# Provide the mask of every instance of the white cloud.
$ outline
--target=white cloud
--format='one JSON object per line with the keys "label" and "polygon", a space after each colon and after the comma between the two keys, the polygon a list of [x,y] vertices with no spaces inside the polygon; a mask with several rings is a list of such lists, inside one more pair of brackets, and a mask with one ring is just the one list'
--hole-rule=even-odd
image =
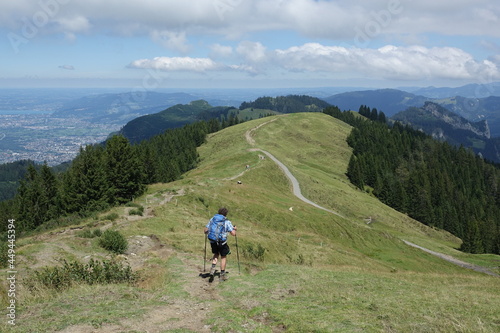
{"label": "white cloud", "polygon": [[134,61],[128,65],[129,68],[144,69],[150,69],[164,71],[181,71],[202,73],[210,71],[234,71],[245,72],[253,75],[257,73],[256,69],[250,65],[246,64],[236,65],[228,65],[216,62],[209,58],[176,57],[156,57],[152,59],[140,59]]}
{"label": "white cloud", "polygon": [[106,0],[69,1],[65,0],[20,0],[0,2],[0,26],[12,29],[21,28],[24,23],[22,19],[32,20],[35,14],[45,13],[52,22],[60,22],[59,32],[65,32],[69,29],[73,32],[86,31],[91,27],[93,32],[112,32],[127,35],[150,35],[155,31],[176,31],[190,35],[195,34],[215,34],[227,36],[242,35],[256,31],[283,30],[295,31],[303,36],[332,39],[354,39],[357,30],[378,29],[381,34],[411,34],[432,33],[457,35],[480,35],[500,37],[500,3],[495,0],[423,0],[419,1],[397,0],[361,0],[353,2],[349,0],[324,1],[310,0],[170,0]]}
{"label": "white cloud", "polygon": [[152,59],[142,59],[133,61],[129,66],[131,68],[148,69],[152,69],[166,71],[187,71],[202,72],[223,69],[222,65],[216,63],[212,60],[208,58],[175,57],[156,57]]}
{"label": "white cloud", "polygon": [[152,40],[160,44],[166,48],[172,50],[179,52],[183,54],[187,54],[191,48],[190,47],[187,42],[186,33],[184,32],[162,31],[157,31],[155,30],[151,32],[151,36]]}
{"label": "white cloud", "polygon": [[75,70],[75,67],[71,65],[60,65],[62,66],[58,66],[58,68],[66,70]]}
{"label": "white cloud", "polygon": [[58,23],[63,31],[68,32],[80,33],[81,32],[87,32],[91,27],[89,20],[85,17],[81,15],[77,15],[72,17],[68,16],[69,17],[57,17],[54,21]]}
{"label": "white cloud", "polygon": [[291,71],[324,72],[341,73],[350,72],[388,79],[411,80],[440,78],[449,79],[473,79],[481,77],[489,77],[500,78],[500,69],[492,61],[477,61],[468,53],[458,48],[444,47],[426,48],[421,46],[399,47],[389,45],[381,48],[375,49],[348,48],[336,46],[326,46],[316,43],[310,43],[300,46],[293,47],[283,50],[276,50],[274,54],[276,64]]}
{"label": "white cloud", "polygon": [[218,43],[217,43],[210,46],[211,52],[211,57],[216,58],[227,58],[232,56],[233,54],[233,48],[230,46],[225,46]]}
{"label": "white cloud", "polygon": [[266,47],[259,42],[243,41],[239,43],[239,44],[236,50],[238,54],[244,58],[246,62],[255,63],[261,63],[265,62],[267,58],[266,51]]}
{"label": "white cloud", "polygon": [[389,45],[376,49],[348,48],[340,46],[327,46],[317,43],[309,43],[299,46],[269,51],[260,43],[244,42],[237,46],[237,53],[241,55],[243,61],[239,65],[232,64],[228,65],[216,62],[209,58],[173,57],[158,57],[151,59],[143,59],[132,62],[128,67],[137,68],[147,68],[168,71],[191,71],[196,72],[236,70],[254,75],[261,74],[279,69],[291,72],[318,73],[318,72],[339,74],[344,73],[354,73],[358,76],[368,76],[382,79],[403,80],[449,79],[454,80],[488,78],[500,79],[500,69],[494,59],[482,61],[477,61],[468,53],[458,48],[444,47],[427,48],[420,46],[400,47]]}

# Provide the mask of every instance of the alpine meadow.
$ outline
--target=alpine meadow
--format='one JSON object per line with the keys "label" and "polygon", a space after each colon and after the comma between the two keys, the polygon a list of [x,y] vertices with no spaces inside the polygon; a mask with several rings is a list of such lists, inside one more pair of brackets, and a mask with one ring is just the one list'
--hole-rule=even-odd
{"label": "alpine meadow", "polygon": [[[500,256],[493,254],[472,254],[459,251],[463,241],[447,231],[424,224],[382,203],[373,192],[352,184],[347,175],[353,149],[347,144],[352,126],[325,113],[309,112],[269,116],[240,123],[210,133],[197,149],[197,162],[189,171],[177,170],[174,181],[156,182],[146,186],[141,195],[128,202],[129,196],[121,195],[117,206],[82,215],[62,225],[30,232],[16,239],[16,326],[3,320],[0,329],[6,332],[309,332],[500,332]],[[229,236],[228,281],[210,281],[205,277],[209,266],[204,226],[220,207],[228,207],[228,219],[238,228],[237,239]],[[2,271],[1,304],[5,310],[9,305],[8,268]],[[296,180],[295,185],[276,161],[281,162]],[[296,185],[300,185],[300,192],[310,203],[297,197]],[[114,178],[117,184],[122,178],[117,174]]]}

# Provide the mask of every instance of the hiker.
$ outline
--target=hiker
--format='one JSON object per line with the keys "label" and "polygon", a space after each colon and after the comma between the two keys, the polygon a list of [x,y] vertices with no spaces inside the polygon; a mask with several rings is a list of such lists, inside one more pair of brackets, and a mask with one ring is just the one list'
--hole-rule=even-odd
{"label": "hiker", "polygon": [[227,241],[227,232],[236,237],[236,232],[237,228],[226,218],[228,212],[227,208],[223,207],[218,210],[218,214],[216,214],[212,217],[204,228],[204,232],[210,242],[213,255],[212,264],[210,271],[210,276],[214,275],[216,270],[216,266],[219,256],[221,257],[220,264],[220,280],[224,282],[228,278],[225,271],[226,265],[226,256],[231,253]]}

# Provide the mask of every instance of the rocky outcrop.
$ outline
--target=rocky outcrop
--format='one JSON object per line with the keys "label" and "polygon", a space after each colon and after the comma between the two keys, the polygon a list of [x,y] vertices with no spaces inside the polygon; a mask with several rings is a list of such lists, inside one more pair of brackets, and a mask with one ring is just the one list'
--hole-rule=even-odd
{"label": "rocky outcrop", "polygon": [[[487,121],[485,120],[473,123],[458,115],[451,112],[439,105],[435,103],[431,102],[426,102],[422,109],[438,119],[439,119],[448,124],[454,129],[458,129],[467,130],[472,132],[479,136],[489,139],[491,136],[489,127]],[[440,135],[439,131],[438,131],[432,134],[439,137]]]}

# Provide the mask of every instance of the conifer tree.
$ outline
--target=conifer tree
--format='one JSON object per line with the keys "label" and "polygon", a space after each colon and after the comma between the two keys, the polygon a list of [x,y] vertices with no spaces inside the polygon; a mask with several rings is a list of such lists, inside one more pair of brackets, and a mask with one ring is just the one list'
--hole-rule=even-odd
{"label": "conifer tree", "polygon": [[65,209],[68,213],[97,211],[106,207],[109,201],[110,195],[109,188],[110,188],[105,168],[104,151],[104,147],[97,145],[88,145],[84,148],[81,146],[79,155],[74,160],[71,167],[66,173],[64,178],[62,195]]}
{"label": "conifer tree", "polygon": [[361,168],[358,160],[355,155],[351,155],[349,162],[347,171],[347,175],[352,184],[359,188],[359,189],[364,190],[364,183]]}
{"label": "conifer tree", "polygon": [[478,223],[476,220],[467,221],[466,229],[461,248],[461,250],[466,252],[473,253],[483,253],[483,248],[482,241],[480,235]]}
{"label": "conifer tree", "polygon": [[21,228],[23,230],[31,230],[45,222],[43,212],[42,203],[43,201],[41,188],[38,173],[33,165],[30,164],[24,179],[20,182],[20,186],[16,197],[17,201],[17,205],[19,208],[19,216]]}
{"label": "conifer tree", "polygon": [[125,137],[120,135],[116,135],[109,139],[106,144],[105,159],[105,168],[108,182],[110,186],[110,203],[125,203],[130,201],[135,197],[143,193],[144,188],[139,159]]}
{"label": "conifer tree", "polygon": [[45,163],[44,163],[39,173],[40,188],[43,211],[44,219],[46,221],[58,217],[60,214],[60,198],[58,190],[59,186],[56,178],[50,167]]}

